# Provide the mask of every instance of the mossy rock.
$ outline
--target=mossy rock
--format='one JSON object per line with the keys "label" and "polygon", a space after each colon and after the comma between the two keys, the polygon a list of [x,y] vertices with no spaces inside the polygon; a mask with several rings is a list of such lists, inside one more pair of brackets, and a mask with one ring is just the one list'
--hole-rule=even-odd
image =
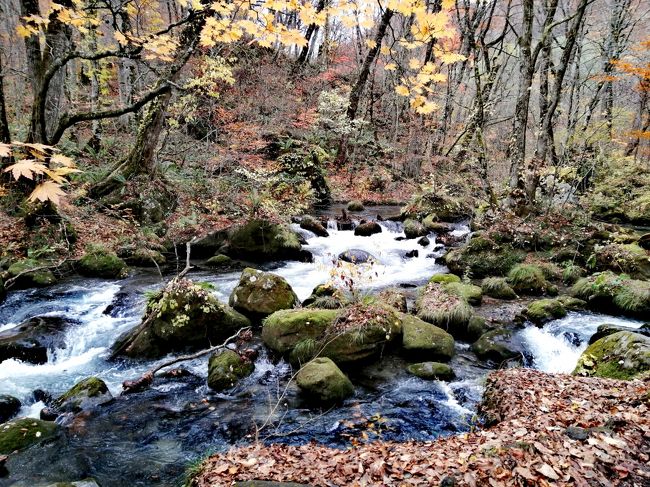
{"label": "mossy rock", "polygon": [[526,255],[523,251],[515,249],[510,244],[500,244],[481,236],[475,236],[463,247],[452,250],[445,255],[444,259],[447,266],[451,272],[460,275],[470,274],[472,278],[478,279],[488,276],[499,276],[506,275],[512,267],[521,262]]}
{"label": "mossy rock", "polygon": [[375,234],[382,233],[382,227],[376,222],[364,222],[356,226],[354,230],[354,236],[370,236]]}
{"label": "mossy rock", "polygon": [[242,273],[239,282],[230,295],[229,304],[238,311],[254,318],[264,318],[279,310],[293,308],[299,304],[298,297],[285,279],[278,275],[260,271],[247,267]]}
{"label": "mossy rock", "polygon": [[572,295],[587,302],[590,308],[612,313],[619,313],[632,316],[645,317],[650,316],[650,282],[632,279],[625,274],[619,275],[606,271],[579,280],[571,289]]}
{"label": "mossy rock", "polygon": [[403,207],[401,213],[404,218],[411,218],[422,219],[429,216],[436,221],[455,221],[470,216],[472,213],[474,205],[470,197],[464,197],[450,194],[444,191],[437,190],[423,192],[413,196],[405,207]]}
{"label": "mossy rock", "polygon": [[491,330],[490,329],[494,328],[488,324],[487,320],[483,317],[478,315],[474,315],[470,320],[467,326],[467,330],[466,337],[467,341],[473,342],[477,340],[484,334]]}
{"label": "mossy rock", "polygon": [[324,237],[329,237],[329,233],[320,221],[310,215],[306,215],[302,217],[300,223],[300,227],[313,233],[317,236]]}
{"label": "mossy rock", "polygon": [[236,352],[232,350],[226,349],[219,353],[215,353],[210,357],[208,367],[208,386],[212,389],[219,392],[234,387],[238,381],[250,375],[254,370],[254,364],[242,357]]}
{"label": "mossy rock", "polygon": [[531,264],[519,264],[512,268],[508,274],[508,282],[516,293],[534,295],[541,295],[548,291],[551,286],[546,279],[542,270],[539,266]]}
{"label": "mossy rock", "polygon": [[245,224],[233,227],[227,232],[227,254],[233,258],[247,260],[255,262],[262,262],[285,259],[302,261],[311,260],[311,254],[302,250],[301,241],[299,235],[287,226],[273,223],[263,220],[253,220]]}
{"label": "mossy rock", "polygon": [[166,258],[158,251],[146,248],[138,248],[128,252],[127,255],[119,255],[124,258],[125,263],[132,266],[141,267],[157,267],[166,264]]}
{"label": "mossy rock", "polygon": [[624,273],[635,279],[647,280],[650,279],[650,251],[642,248],[637,243],[625,244],[620,244],[614,243],[608,245],[595,247],[594,255],[596,268],[601,271],[606,270],[610,270],[619,273]]}
{"label": "mossy rock", "polygon": [[562,280],[563,276],[563,269],[559,266],[551,262],[540,262],[538,265],[544,276],[544,278],[550,281],[558,282]]}
{"label": "mossy rock", "polygon": [[269,348],[280,354],[289,354],[299,342],[308,339],[317,339],[324,333],[327,328],[333,324],[341,311],[326,309],[292,309],[278,311],[267,317],[264,321],[262,331],[262,339]]}
{"label": "mossy rock", "polygon": [[326,405],[340,402],[354,394],[354,387],[348,378],[331,359],[324,357],[320,357],[311,361],[302,367],[296,376],[296,382],[303,394],[313,401]]}
{"label": "mossy rock", "polygon": [[428,214],[422,221],[422,223],[428,232],[434,232],[437,234],[449,233],[453,228],[452,224],[437,221],[437,215],[433,214]]}
{"label": "mossy rock", "polygon": [[80,274],[87,277],[112,278],[119,278],[126,269],[126,263],[113,252],[106,249],[101,246],[95,245],[91,245],[86,250],[85,254],[77,263],[77,269]]}
{"label": "mossy rock", "polygon": [[501,363],[509,360],[521,358],[522,354],[517,345],[513,341],[513,331],[505,329],[496,329],[483,334],[472,346],[472,350],[481,360],[490,360],[497,363]]}
{"label": "mossy rock", "polygon": [[566,284],[573,284],[585,275],[585,270],[581,267],[573,264],[569,264],[563,269],[562,274],[562,281]]}
{"label": "mossy rock", "polygon": [[402,347],[407,358],[449,361],[455,355],[455,342],[453,336],[443,330],[412,315],[402,314]]}
{"label": "mossy rock", "polygon": [[55,400],[53,404],[56,409],[63,412],[78,412],[82,410],[88,410],[111,400],[112,396],[104,381],[96,377],[89,377],[79,382],[66,392]]}
{"label": "mossy rock", "polygon": [[595,341],[583,352],[573,373],[574,375],[591,376],[623,380],[650,377],[650,338],[637,333],[626,331],[620,331]]}
{"label": "mossy rock", "polygon": [[586,309],[587,303],[583,300],[579,299],[572,296],[562,295],[557,298],[557,299],[567,311],[577,311]]}
{"label": "mossy rock", "polygon": [[13,285],[13,289],[25,289],[35,287],[45,287],[55,284],[57,280],[53,273],[48,269],[46,264],[33,259],[25,259],[14,263],[7,269],[7,278],[14,278]]}
{"label": "mossy rock", "polygon": [[412,219],[408,219],[404,221],[403,228],[404,233],[407,239],[413,239],[425,236],[429,233],[423,224],[416,220]]}
{"label": "mossy rock", "polygon": [[455,282],[442,284],[443,289],[448,292],[456,295],[462,298],[470,304],[474,306],[480,306],[482,299],[482,291],[481,287],[470,284]]}
{"label": "mossy rock", "polygon": [[377,301],[385,305],[393,308],[401,312],[407,312],[407,299],[404,293],[400,289],[394,288],[389,288],[381,291],[377,296]]}
{"label": "mossy rock", "polygon": [[154,296],[151,297],[146,309],[142,324],[119,339],[113,347],[114,355],[124,355],[134,358],[159,358],[171,352],[189,351],[206,348],[215,343],[219,343],[240,329],[252,325],[246,317],[229,306],[222,303],[204,286],[194,283],[186,278],[172,281]]}
{"label": "mossy rock", "polygon": [[421,363],[412,364],[407,367],[408,372],[422,379],[429,380],[436,380],[449,381],[454,379],[455,375],[453,370],[449,365],[437,362],[423,362]]}
{"label": "mossy rock", "polygon": [[537,325],[541,325],[549,321],[566,316],[567,312],[560,300],[556,299],[541,299],[530,303],[524,311],[524,316],[530,321]]}
{"label": "mossy rock", "polygon": [[650,323],[647,323],[638,328],[634,328],[620,325],[609,324],[605,323],[606,324],[599,325],[595,334],[590,337],[588,344],[590,345],[600,339],[621,331],[624,331],[641,334],[647,337],[650,337]]}
{"label": "mossy rock", "polygon": [[10,395],[0,394],[0,424],[8,420],[17,414],[21,407],[21,403],[20,400]]}
{"label": "mossy rock", "polygon": [[347,303],[347,299],[342,291],[330,283],[325,283],[317,286],[313,289],[311,295],[303,301],[302,305],[303,307],[329,309],[338,309],[344,307]]}
{"label": "mossy rock", "polygon": [[436,274],[431,277],[428,282],[431,283],[461,283],[461,278],[456,275],[448,273],[443,273],[441,274]]}
{"label": "mossy rock", "polygon": [[231,258],[223,254],[218,254],[208,259],[205,263],[206,266],[215,268],[222,267],[227,267],[231,266],[233,262]]}
{"label": "mossy rock", "polygon": [[516,293],[508,283],[506,279],[501,277],[489,277],[482,280],[481,287],[483,294],[496,299],[510,300],[515,299],[518,297]]}
{"label": "mossy rock", "polygon": [[0,425],[0,454],[6,455],[16,451],[22,450],[36,444],[53,437],[57,434],[59,427],[54,423],[31,418],[18,418]]}
{"label": "mossy rock", "polygon": [[443,285],[435,283],[430,283],[422,291],[416,302],[417,316],[421,319],[448,331],[452,335],[457,338],[464,338],[467,333],[467,326],[473,314],[471,306],[461,297],[444,290]]}
{"label": "mossy rock", "polygon": [[347,203],[347,210],[353,212],[357,212],[364,211],[365,207],[361,201],[357,200],[353,200]]}

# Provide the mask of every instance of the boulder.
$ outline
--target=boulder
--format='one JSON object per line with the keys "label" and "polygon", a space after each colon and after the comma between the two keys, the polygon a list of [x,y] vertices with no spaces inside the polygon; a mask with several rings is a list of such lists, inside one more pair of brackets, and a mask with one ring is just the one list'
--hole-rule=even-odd
{"label": "boulder", "polygon": [[516,299],[518,296],[507,282],[505,278],[495,277],[484,278],[481,284],[482,293],[492,298],[508,300]]}
{"label": "boulder", "polygon": [[453,274],[444,273],[442,274],[436,274],[431,277],[428,282],[431,283],[450,283],[454,282],[459,283],[461,282],[461,278]]}
{"label": "boulder", "polygon": [[124,259],[124,262],[129,265],[139,267],[155,267],[164,265],[166,263],[166,259],[159,251],[147,248],[126,248],[118,252],[117,256]]}
{"label": "boulder", "polygon": [[436,216],[435,214],[430,214],[425,217],[422,221],[422,223],[428,232],[433,232],[437,234],[450,233],[453,229],[453,225],[449,223],[440,222],[435,220]]}
{"label": "boulder", "polygon": [[0,397],[0,424],[5,422],[17,414],[21,407],[21,402],[16,398],[12,396],[3,394]]}
{"label": "boulder", "polygon": [[[286,226],[269,222],[265,220],[253,220],[245,224],[232,227],[227,233],[227,245],[221,244],[217,249],[213,246],[209,255],[213,255],[218,252],[223,252],[233,258],[247,260],[254,262],[263,262],[287,259],[288,260],[311,261],[311,253],[302,250],[301,240],[298,234]],[[192,256],[200,256],[195,254],[193,245],[192,250]],[[215,246],[220,240],[215,236]]]}
{"label": "boulder", "polygon": [[103,380],[96,377],[89,377],[77,383],[65,393],[56,399],[52,404],[53,408],[61,412],[68,412],[77,413],[83,410],[89,410],[112,400],[112,395]]}
{"label": "boulder", "polygon": [[46,264],[30,258],[13,263],[7,270],[7,279],[13,279],[13,289],[23,289],[35,287],[45,287],[55,284],[57,280],[53,273],[48,269]]}
{"label": "boulder", "polygon": [[313,217],[308,215],[302,217],[300,223],[300,227],[313,233],[317,236],[322,237],[329,237],[329,234],[327,230],[320,221]]}
{"label": "boulder", "polygon": [[247,267],[242,273],[239,282],[230,295],[229,304],[236,310],[255,319],[267,317],[278,310],[295,308],[299,303],[298,297],[289,284],[284,278],[275,274],[259,271]]}
{"label": "boulder", "polygon": [[293,309],[277,311],[264,320],[262,331],[262,339],[269,348],[280,354],[287,354],[292,351],[299,342],[310,339],[314,340],[320,337],[328,327],[332,325],[341,312],[337,310],[323,309]]}
{"label": "boulder", "polygon": [[478,315],[474,315],[470,320],[467,327],[466,339],[471,342],[478,340],[482,335],[488,332],[492,328],[484,317]]}
{"label": "boulder", "polygon": [[330,358],[320,357],[311,361],[301,368],[296,377],[296,381],[303,394],[310,399],[326,405],[340,402],[354,394],[354,387],[347,377]]}
{"label": "boulder", "polygon": [[437,362],[424,362],[420,363],[412,364],[407,367],[408,372],[422,379],[429,380],[436,380],[451,381],[455,376],[453,370],[449,365]]}
{"label": "boulder", "polygon": [[393,308],[401,312],[407,313],[407,299],[405,295],[401,290],[394,288],[389,288],[381,291],[377,296],[378,302],[385,305]]}
{"label": "boulder", "polygon": [[448,292],[456,295],[462,298],[471,305],[476,306],[480,306],[482,299],[482,291],[481,287],[470,284],[461,283],[459,282],[449,282],[442,285],[443,289]]}
{"label": "boulder", "polygon": [[350,249],[343,252],[338,255],[338,259],[342,261],[347,262],[354,264],[362,264],[374,262],[377,262],[377,259],[369,253],[365,251],[358,249]]}
{"label": "boulder", "polygon": [[557,299],[542,299],[531,302],[523,312],[523,316],[528,320],[537,325],[540,326],[552,320],[566,316],[567,312],[562,303]]}
{"label": "boulder", "polygon": [[590,337],[588,344],[590,345],[600,339],[621,331],[625,331],[634,333],[638,333],[645,336],[650,337],[650,323],[645,324],[639,328],[628,327],[620,325],[608,324],[607,323],[598,326],[596,333]]}
{"label": "boulder", "polygon": [[515,249],[510,244],[499,244],[481,235],[474,235],[465,246],[449,251],[444,258],[446,264],[451,272],[463,276],[467,271],[475,279],[491,276],[499,276],[506,275],[510,269],[523,260],[526,254],[522,251]]}
{"label": "boulder", "polygon": [[77,323],[61,317],[50,316],[32,318],[23,322],[16,327],[0,332],[0,362],[10,359],[14,359],[35,364],[45,364],[48,359],[47,355],[48,351],[65,348],[65,333],[70,326]]}
{"label": "boulder", "polygon": [[302,302],[303,307],[331,309],[338,309],[343,307],[346,303],[346,299],[343,292],[330,283],[326,283],[317,286],[313,289],[311,295]]}
{"label": "boulder", "polygon": [[83,257],[77,262],[76,267],[80,275],[89,277],[110,278],[119,278],[126,269],[126,263],[113,252],[99,245],[89,245]]}
{"label": "boulder", "polygon": [[620,313],[632,316],[645,317],[650,316],[650,282],[632,279],[626,275],[619,275],[606,271],[579,280],[571,289],[571,294],[576,297],[585,301],[590,308],[616,314]]}
{"label": "boulder", "polygon": [[542,269],[538,266],[530,264],[518,264],[509,271],[507,280],[515,292],[520,294],[537,295],[543,294],[551,289],[551,285],[547,281]]}
{"label": "boulder", "polygon": [[415,249],[405,253],[404,256],[406,258],[415,258],[419,256],[419,251],[416,249]]}
{"label": "boulder", "polygon": [[150,299],[141,324],[119,339],[113,347],[113,356],[123,355],[134,358],[159,358],[171,352],[182,352],[206,348],[222,341],[244,327],[250,326],[250,320],[230,307],[218,301],[205,286],[198,285],[187,279],[171,280],[163,289]]}
{"label": "boulder", "polygon": [[574,375],[591,376],[616,379],[650,378],[650,338],[640,334],[627,331],[619,331],[595,341],[583,352],[573,373]]}
{"label": "boulder", "polygon": [[443,330],[412,315],[402,314],[402,346],[406,356],[410,358],[421,359],[449,361],[455,353],[455,343],[453,337],[448,333]]}
{"label": "boulder", "polygon": [[586,309],[587,304],[585,301],[571,296],[565,295],[561,295],[557,299],[567,311],[577,311]]}
{"label": "boulder", "polygon": [[17,418],[0,425],[0,455],[6,455],[24,449],[53,437],[57,434],[59,427],[54,423],[31,418]]}
{"label": "boulder", "polygon": [[347,210],[353,212],[357,212],[364,211],[365,207],[361,201],[357,200],[351,200],[347,205]]}
{"label": "boulder", "polygon": [[635,279],[650,280],[650,251],[641,247],[636,243],[624,244],[613,243],[603,246],[596,246],[594,252],[596,269],[602,271],[609,270],[620,273],[624,273]]}
{"label": "boulder", "polygon": [[513,339],[513,335],[512,331],[505,329],[496,329],[483,334],[472,346],[472,350],[481,360],[490,360],[494,362],[499,363],[512,359],[521,358],[522,354],[518,346]]}
{"label": "boulder", "polygon": [[213,354],[209,359],[208,372],[208,386],[212,389],[219,392],[234,387],[238,381],[250,375],[254,370],[254,364],[233,350],[226,349],[218,353]]}
{"label": "boulder", "polygon": [[645,250],[650,250],[650,233],[645,233],[638,238],[637,244],[639,247]]}
{"label": "boulder", "polygon": [[429,232],[424,226],[423,224],[416,220],[412,219],[407,219],[404,223],[404,233],[407,239],[413,239],[426,236]]}
{"label": "boulder", "polygon": [[570,285],[573,284],[585,275],[585,270],[579,266],[570,264],[565,266],[562,274],[562,281],[566,284]]}
{"label": "boulder", "polygon": [[219,268],[230,267],[233,262],[231,258],[223,254],[218,254],[209,258],[205,263],[206,266],[215,268]]}
{"label": "boulder", "polygon": [[360,223],[354,230],[354,235],[359,236],[370,236],[374,234],[381,233],[383,228],[376,222],[366,222],[364,223]]}
{"label": "boulder", "polygon": [[430,241],[428,237],[426,236],[424,236],[417,240],[418,245],[421,245],[422,247],[426,247],[430,245]]}
{"label": "boulder", "polygon": [[435,283],[430,283],[423,289],[416,302],[417,316],[421,319],[437,326],[447,331],[457,338],[465,338],[467,333],[467,326],[473,314],[472,308],[469,305],[463,298],[444,290],[443,285]]}

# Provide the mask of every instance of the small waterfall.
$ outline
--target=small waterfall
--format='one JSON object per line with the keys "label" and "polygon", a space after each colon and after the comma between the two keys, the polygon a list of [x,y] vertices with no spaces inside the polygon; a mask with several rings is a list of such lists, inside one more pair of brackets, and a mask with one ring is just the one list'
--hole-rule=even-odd
{"label": "small waterfall", "polygon": [[327,222],[327,230],[336,230],[338,229],[338,225],[336,220],[332,219],[328,219]]}

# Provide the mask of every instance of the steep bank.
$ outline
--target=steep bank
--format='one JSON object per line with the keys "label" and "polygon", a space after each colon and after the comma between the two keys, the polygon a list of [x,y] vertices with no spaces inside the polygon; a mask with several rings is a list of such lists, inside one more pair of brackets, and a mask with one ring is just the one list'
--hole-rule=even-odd
{"label": "steep bank", "polygon": [[650,381],[631,382],[550,374],[527,369],[508,369],[494,372],[488,376],[482,411],[495,425],[478,431],[428,442],[379,442],[345,450],[338,450],[315,445],[292,446],[278,445],[269,446],[253,445],[209,457],[189,484],[195,487],[232,485],[232,481],[258,479],[299,482],[317,486],[342,485],[438,485],[447,478],[443,485],[618,485],[641,486],[650,483],[650,469],[647,462],[650,449]]}

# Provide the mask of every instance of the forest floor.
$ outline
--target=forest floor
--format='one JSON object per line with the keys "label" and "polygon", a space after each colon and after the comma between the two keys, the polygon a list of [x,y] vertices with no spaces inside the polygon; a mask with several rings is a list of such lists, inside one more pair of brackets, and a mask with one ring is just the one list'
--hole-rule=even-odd
{"label": "forest floor", "polygon": [[208,457],[189,485],[200,487],[233,485],[233,481],[256,480],[292,481],[316,486],[415,485],[482,486],[538,485],[595,486],[650,486],[650,381],[618,381],[547,373],[522,368],[496,371],[488,376],[482,412],[494,425],[470,433],[443,438],[430,442],[377,442],[342,450],[311,444],[299,446],[273,445],[251,445]]}

